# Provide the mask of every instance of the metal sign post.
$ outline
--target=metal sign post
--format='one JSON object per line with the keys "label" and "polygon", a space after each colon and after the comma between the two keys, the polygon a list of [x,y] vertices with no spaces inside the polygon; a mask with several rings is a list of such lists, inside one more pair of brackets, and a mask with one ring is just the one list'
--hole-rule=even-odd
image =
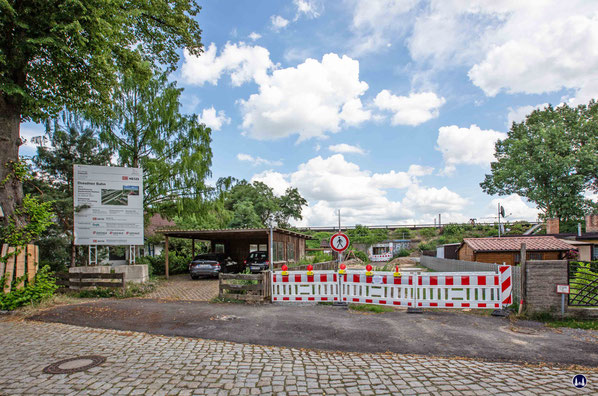
{"label": "metal sign post", "polygon": [[[98,264],[97,259],[97,245],[89,245],[88,254],[88,264],[89,266],[96,265]],[[93,260],[92,258],[93,256]]]}
{"label": "metal sign post", "polygon": [[570,294],[570,286],[568,285],[557,285],[557,293],[562,295],[561,296],[561,318],[564,318],[565,296],[566,294]]}

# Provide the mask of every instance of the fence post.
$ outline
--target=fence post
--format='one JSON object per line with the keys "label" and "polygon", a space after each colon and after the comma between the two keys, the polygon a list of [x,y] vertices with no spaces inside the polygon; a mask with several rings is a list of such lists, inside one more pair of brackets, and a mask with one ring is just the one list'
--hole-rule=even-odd
{"label": "fence post", "polygon": [[126,285],[125,274],[123,271],[121,274],[122,278],[122,282],[123,296],[126,294]]}

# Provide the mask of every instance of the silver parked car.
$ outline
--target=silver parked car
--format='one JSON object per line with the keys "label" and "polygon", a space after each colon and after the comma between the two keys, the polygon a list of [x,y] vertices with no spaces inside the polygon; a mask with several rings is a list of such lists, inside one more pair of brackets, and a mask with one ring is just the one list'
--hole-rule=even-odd
{"label": "silver parked car", "polygon": [[204,253],[196,256],[189,265],[189,271],[192,279],[197,279],[201,276],[215,276],[217,277],[220,272],[224,273],[237,272],[240,270],[239,265],[227,255],[223,253]]}

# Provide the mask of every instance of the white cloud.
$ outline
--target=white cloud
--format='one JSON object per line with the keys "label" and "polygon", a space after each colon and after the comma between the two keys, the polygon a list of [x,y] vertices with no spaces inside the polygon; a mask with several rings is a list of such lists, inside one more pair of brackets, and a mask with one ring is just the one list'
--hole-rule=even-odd
{"label": "white cloud", "polygon": [[410,11],[417,5],[417,0],[405,0],[401,1],[391,0],[350,0],[349,2],[353,14],[352,25],[351,27],[355,36],[351,43],[356,55],[361,55],[370,52],[379,50],[383,48],[388,48],[391,40],[399,38],[405,33],[408,26],[406,15]]}
{"label": "white cloud", "polygon": [[274,70],[271,75],[259,80],[259,93],[251,95],[248,100],[240,100],[243,117],[243,126],[249,135],[257,139],[275,139],[297,134],[300,140],[324,136],[326,132],[338,132],[344,126],[354,126],[371,118],[370,112],[363,110],[360,98],[368,88],[367,83],[359,80],[359,62],[348,57],[332,53],[324,55],[321,62],[311,58],[296,67]]}
{"label": "white cloud", "polygon": [[204,123],[208,127],[216,131],[220,130],[224,124],[230,124],[231,120],[230,118],[226,117],[225,112],[221,110],[217,112],[213,106],[212,107],[202,109],[202,115],[198,116],[199,122]]}
{"label": "white cloud", "polygon": [[333,152],[340,153],[346,153],[365,154],[364,150],[358,146],[348,145],[350,144],[340,143],[342,144],[332,145],[328,146],[328,149]]}
{"label": "white cloud", "polygon": [[281,16],[277,15],[272,15],[271,18],[272,28],[275,30],[279,30],[285,27],[289,24],[289,21]]}
{"label": "white cloud", "polygon": [[272,188],[275,195],[280,196],[285,194],[287,188],[291,187],[286,179],[287,175],[277,172],[270,170],[265,171],[255,175],[251,178],[251,182],[258,181],[262,182]]}
{"label": "white cloud", "polygon": [[230,73],[231,79],[233,86],[239,86],[252,80],[259,82],[265,78],[268,70],[274,68],[275,65],[271,62],[268,50],[260,46],[251,46],[241,42],[237,44],[227,43],[219,55],[217,55],[217,48],[215,44],[211,43],[206,51],[199,57],[192,55],[186,50],[184,52],[184,62],[182,66],[182,76],[186,83],[202,86],[206,83],[217,85],[218,81],[223,73]]}
{"label": "white cloud", "polygon": [[254,32],[251,33],[247,36],[253,41],[255,41],[261,38],[262,37],[261,34]]}
{"label": "white cloud", "polygon": [[454,172],[456,164],[463,164],[487,166],[494,160],[494,151],[495,142],[500,139],[505,139],[507,135],[504,133],[492,130],[482,130],[476,125],[472,125],[468,128],[460,128],[455,125],[440,127],[439,132],[436,149],[442,153],[445,165],[444,173],[449,174]]}
{"label": "white cloud", "polygon": [[520,123],[525,120],[527,115],[531,114],[534,110],[538,109],[542,109],[548,106],[548,102],[534,106],[529,105],[527,106],[522,106],[514,108],[509,107],[509,112],[507,116],[508,120],[507,126],[510,128],[513,122]]}
{"label": "white cloud", "polygon": [[245,161],[250,162],[255,166],[263,165],[276,166],[281,166],[283,162],[279,160],[275,161],[264,159],[258,156],[259,157],[254,157],[248,154],[243,153],[239,153],[236,158],[240,161]]}
{"label": "white cloud", "polygon": [[301,16],[303,15],[309,18],[316,18],[320,16],[321,12],[321,8],[322,8],[320,3],[313,0],[292,0],[297,10],[297,13],[295,17],[295,21]]}
{"label": "white cloud", "polygon": [[408,125],[415,126],[430,120],[439,116],[439,108],[445,103],[445,99],[432,92],[412,93],[408,96],[397,96],[392,94],[387,90],[381,90],[374,100],[374,103],[379,109],[393,112],[392,121],[392,125]]}
{"label": "white cloud", "polygon": [[516,194],[500,197],[492,200],[488,207],[490,213],[486,216],[492,219],[492,217],[496,218],[497,214],[498,202],[505,208],[506,215],[511,215],[505,220],[511,221],[520,220],[535,221],[538,219],[538,215],[540,211],[536,208],[531,206],[520,196]]}
{"label": "white cloud", "polygon": [[[463,209],[467,201],[445,187],[439,189],[420,187],[417,177],[432,172],[431,168],[416,165],[412,165],[407,172],[396,171],[392,170],[386,173],[374,173],[361,169],[357,164],[346,161],[342,154],[336,154],[326,158],[318,156],[300,165],[296,171],[286,174],[269,171],[256,175],[251,179],[263,181],[277,191],[283,191],[290,186],[296,187],[299,191],[311,204],[304,211],[304,219],[300,224],[320,225],[334,223],[334,210],[341,207],[344,224],[387,224],[401,222],[412,222],[419,213],[433,213],[444,210],[457,211]],[[387,191],[393,189],[406,190],[406,197],[401,201],[390,200],[387,196]]]}

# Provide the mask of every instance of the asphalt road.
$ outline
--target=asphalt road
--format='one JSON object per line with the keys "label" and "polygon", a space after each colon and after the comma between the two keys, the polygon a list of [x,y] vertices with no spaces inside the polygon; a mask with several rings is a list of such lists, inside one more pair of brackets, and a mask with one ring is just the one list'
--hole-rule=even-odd
{"label": "asphalt road", "polygon": [[380,314],[363,314],[332,306],[305,306],[274,304],[256,305],[234,304],[218,304],[203,302],[128,299],[124,300],[107,300],[55,308],[29,318],[33,320],[62,323],[89,327],[136,331],[171,336],[178,336],[238,342],[262,345],[372,353],[383,352],[483,359],[491,361],[507,361],[537,363],[545,362],[564,365],[577,364],[598,368],[598,332],[573,329],[550,329],[537,322],[525,321],[510,322],[507,318],[484,316],[469,313],[430,311],[420,314],[408,314],[402,310]]}

